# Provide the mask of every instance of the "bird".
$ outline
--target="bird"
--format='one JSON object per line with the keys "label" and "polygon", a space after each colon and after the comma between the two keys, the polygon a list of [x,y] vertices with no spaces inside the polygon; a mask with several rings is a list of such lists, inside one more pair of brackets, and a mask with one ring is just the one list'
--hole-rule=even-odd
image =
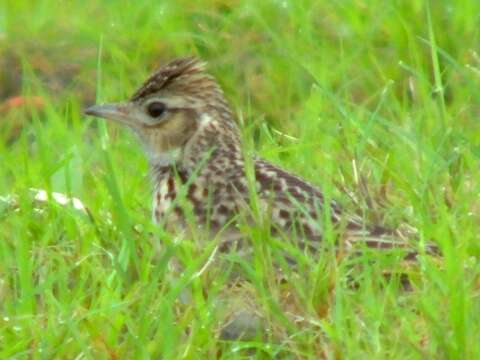
{"label": "bird", "polygon": [[[252,245],[241,226],[263,222],[272,236],[294,243],[301,251],[318,253],[324,246],[328,225],[335,230],[335,247],[340,248],[354,248],[393,249],[411,247],[398,230],[392,230],[379,224],[366,223],[361,215],[349,213],[335,200],[327,199],[320,187],[260,157],[245,152],[240,129],[236,115],[229,104],[220,85],[207,70],[206,63],[194,56],[174,59],[158,68],[129,99],[121,102],[94,105],[84,110],[86,115],[102,118],[125,125],[135,132],[143,145],[149,161],[151,178],[153,185],[152,220],[169,232],[181,234],[186,237],[197,232],[204,233],[207,239],[217,239],[219,252],[236,252],[243,255],[252,253]],[[239,308],[233,311],[229,321],[222,328],[220,338],[225,339],[252,339],[262,325],[256,310]],[[417,253],[414,249],[404,257],[416,258]],[[295,260],[286,255],[289,264],[295,265]],[[226,298],[236,297],[230,292]],[[247,290],[245,298],[251,298]]]}
{"label": "bird", "polygon": [[[395,232],[376,224],[366,224],[359,215],[349,214],[335,201],[331,200],[327,203],[321,189],[302,178],[266,160],[256,156],[249,158],[244,154],[239,126],[234,113],[216,79],[206,71],[206,63],[193,56],[174,59],[157,69],[128,100],[123,102],[94,105],[84,110],[85,114],[110,120],[127,126],[137,134],[143,144],[149,160],[154,189],[152,215],[153,221],[171,231],[180,231],[188,227],[192,220],[196,229],[207,229],[208,235],[221,237],[220,247],[223,252],[248,247],[238,226],[239,219],[252,224],[260,214],[266,215],[272,235],[298,239],[296,243],[301,249],[315,251],[321,248],[327,221],[339,229],[341,240],[348,246],[358,242],[372,248],[388,248],[397,247],[402,243],[394,240]],[[254,212],[251,205],[252,189],[255,194],[258,207]],[[251,168],[252,176],[248,176],[248,164]],[[180,201],[181,193],[185,201]]]}

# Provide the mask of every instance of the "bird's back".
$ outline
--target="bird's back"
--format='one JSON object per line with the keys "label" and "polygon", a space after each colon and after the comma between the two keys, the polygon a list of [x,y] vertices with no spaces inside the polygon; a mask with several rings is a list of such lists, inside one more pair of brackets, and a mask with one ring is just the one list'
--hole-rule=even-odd
{"label": "bird's back", "polygon": [[394,240],[393,232],[378,226],[365,226],[359,216],[348,214],[334,201],[326,201],[320,189],[301,178],[263,159],[256,159],[252,162],[253,172],[252,182],[248,179],[244,161],[240,158],[230,158],[228,153],[213,153],[209,160],[193,172],[171,166],[156,170],[153,213],[155,222],[164,223],[167,228],[176,229],[187,227],[196,230],[206,230],[213,236],[219,235],[224,249],[229,249],[233,240],[238,247],[237,241],[241,236],[238,223],[247,224],[261,220],[269,225],[273,235],[296,240],[296,244],[302,248],[317,249],[321,246],[326,226],[331,226],[347,244],[360,240],[368,246],[376,248],[390,248],[402,242]]}

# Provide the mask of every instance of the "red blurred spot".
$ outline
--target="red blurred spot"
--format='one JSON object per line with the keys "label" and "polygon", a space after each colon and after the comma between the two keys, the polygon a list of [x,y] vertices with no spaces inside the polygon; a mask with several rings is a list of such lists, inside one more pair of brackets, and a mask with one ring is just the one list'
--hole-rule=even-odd
{"label": "red blurred spot", "polygon": [[3,102],[0,106],[0,111],[5,112],[9,111],[16,108],[25,107],[32,107],[37,109],[41,109],[45,106],[45,102],[43,98],[39,96],[15,96],[10,98]]}

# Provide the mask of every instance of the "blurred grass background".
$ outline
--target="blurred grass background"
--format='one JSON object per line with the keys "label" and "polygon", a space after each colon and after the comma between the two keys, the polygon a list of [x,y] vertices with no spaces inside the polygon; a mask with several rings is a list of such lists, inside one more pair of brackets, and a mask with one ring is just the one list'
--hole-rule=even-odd
{"label": "blurred grass background", "polygon": [[[244,344],[217,340],[219,312],[214,294],[223,286],[215,269],[195,277],[211,251],[189,243],[172,245],[173,238],[150,225],[150,191],[147,162],[136,139],[125,129],[111,125],[105,126],[84,117],[80,109],[95,102],[127,99],[156,66],[176,56],[195,54],[208,62],[211,73],[219,80],[259,154],[315,182],[348,207],[362,211],[365,217],[394,227],[407,224],[417,229],[419,239],[436,241],[445,256],[438,261],[420,257],[414,292],[404,293],[397,282],[383,283],[380,268],[366,259],[358,275],[359,289],[351,289],[344,281],[350,270],[334,258],[313,259],[293,288],[299,321],[286,324],[278,307],[264,305],[270,324],[282,330],[267,340],[250,343],[259,358],[418,359],[422,358],[480,359],[479,209],[480,107],[479,2],[474,0],[440,1],[232,1],[111,1],[7,0],[0,3],[0,358],[22,359],[245,358]],[[89,213],[32,198],[31,188],[68,194],[82,200]],[[262,288],[269,273],[262,267],[251,270],[255,292],[267,303],[285,300],[280,287]],[[166,263],[175,252],[188,267],[183,279],[169,279]],[[176,299],[183,287],[192,287],[194,302],[181,306]],[[164,253],[157,250],[161,241],[171,244]],[[395,266],[392,259],[384,259],[391,268]]]}

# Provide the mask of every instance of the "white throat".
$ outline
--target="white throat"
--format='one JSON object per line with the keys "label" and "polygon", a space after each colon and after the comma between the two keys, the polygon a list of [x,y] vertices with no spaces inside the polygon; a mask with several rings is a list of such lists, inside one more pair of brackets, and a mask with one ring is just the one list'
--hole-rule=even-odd
{"label": "white throat", "polygon": [[180,148],[176,148],[165,152],[159,153],[155,153],[149,152],[149,159],[151,164],[155,166],[165,167],[166,166],[172,165],[180,160],[181,154],[181,150]]}

